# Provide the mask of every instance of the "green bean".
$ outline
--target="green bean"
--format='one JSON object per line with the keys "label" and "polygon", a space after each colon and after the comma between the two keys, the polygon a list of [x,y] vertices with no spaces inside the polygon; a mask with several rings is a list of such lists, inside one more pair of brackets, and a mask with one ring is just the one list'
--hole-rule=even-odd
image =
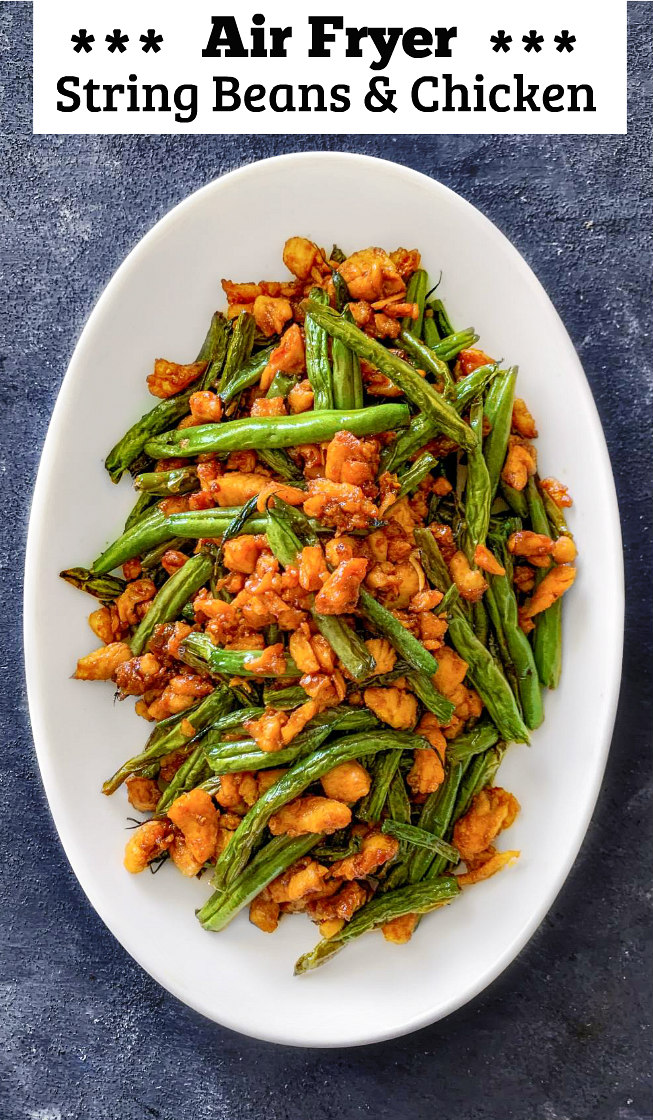
{"label": "green bean", "polygon": [[498,742],[500,736],[494,725],[489,720],[485,719],[479,722],[469,731],[459,735],[454,739],[447,743],[446,755],[449,761],[465,761],[478,754],[484,753]]}
{"label": "green bean", "polygon": [[270,668],[262,672],[251,671],[248,667],[251,663],[255,663],[261,656],[261,650],[228,650],[215,646],[208,635],[202,632],[192,632],[180,643],[178,657],[193,667],[200,668],[212,675],[244,676],[259,679],[265,676],[272,676],[278,679],[301,676],[301,672],[289,656],[285,656],[285,669],[280,672],[275,668]]}
{"label": "green bean", "polygon": [[484,545],[489,527],[490,509],[492,500],[490,479],[482,449],[482,432],[483,410],[482,402],[478,400],[471,406],[470,423],[478,438],[477,446],[468,452],[467,461],[467,478],[465,490],[466,549],[470,563],[475,566],[474,554],[477,546]]}
{"label": "green bean", "polygon": [[433,374],[437,381],[441,381],[446,397],[455,392],[455,384],[448,366],[446,362],[442,361],[433,350],[408,331],[402,330],[399,339],[404,350],[408,352],[418,363],[418,368],[423,370],[427,373]]}
{"label": "green bean", "polygon": [[376,896],[356,913],[350,922],[334,937],[320,941],[312,951],[301,956],[295,966],[295,975],[299,975],[320,966],[339,952],[349,941],[394,919],[410,913],[424,914],[446,904],[459,894],[460,889],[454,877],[447,876]]}
{"label": "green bean", "polygon": [[204,929],[215,932],[224,929],[243,908],[250,902],[274,879],[317,845],[322,838],[319,834],[309,834],[294,838],[286,836],[275,837],[259,851],[250,864],[234,883],[228,894],[217,889],[197,913],[197,917]]}
{"label": "green bean", "polygon": [[[339,339],[333,338],[332,344],[333,381],[334,403],[336,408],[351,409],[362,408],[364,403],[363,386],[359,357]],[[348,307],[343,311],[343,317],[346,322],[353,324],[354,320]]]}
{"label": "green bean", "polygon": [[84,591],[105,603],[110,603],[125,590],[128,582],[123,579],[107,575],[98,575],[84,568],[79,567],[60,571],[60,577],[73,586]]}
{"label": "green bean", "polygon": [[171,575],[159,590],[151,603],[148,611],[140,623],[129,643],[134,656],[140,654],[147,645],[156,626],[167,623],[177,617],[183,607],[189,600],[209,579],[213,570],[213,558],[205,553],[200,553],[186,560],[183,566]]}
{"label": "green bean", "polygon": [[246,389],[258,383],[277,345],[276,343],[259,350],[249,358],[235,374],[220,392],[222,402],[226,405]]}
{"label": "green bean", "polygon": [[[463,762],[451,762],[447,769],[444,781],[436,792],[429,795],[422,809],[419,819],[419,828],[442,840],[446,835],[450,825],[464,770]],[[412,883],[417,883],[428,873],[434,861],[434,853],[429,850],[421,849],[412,852],[407,863],[407,878]]]}
{"label": "green bean", "polygon": [[403,823],[410,823],[411,817],[411,806],[403,776],[399,770],[394,775],[388,791],[387,804],[387,808],[390,818],[396,822]]}
{"label": "green bean", "polygon": [[442,337],[441,341],[433,347],[433,351],[438,357],[447,362],[452,361],[461,351],[472,347],[479,337],[471,327],[458,332],[452,333]]}
{"label": "green bean", "polygon": [[550,535],[554,537],[568,536],[573,539],[573,535],[570,531],[567,524],[563,510],[556,504],[548,493],[538,485],[538,490],[540,494],[551,530]]}
{"label": "green bean", "polygon": [[428,711],[436,715],[439,721],[444,725],[450,722],[456,707],[439,692],[433,683],[431,677],[425,673],[414,671],[407,674],[410,687],[419,698]]}
{"label": "green bean", "polygon": [[418,307],[418,317],[414,320],[407,316],[402,319],[402,331],[417,339],[421,338],[424,314],[424,308],[428,282],[428,274],[422,269],[417,269],[412,275],[408,284],[404,299],[405,303],[416,303]]}
{"label": "green bean", "polygon": [[544,712],[537,667],[531,645],[519,624],[518,607],[512,583],[512,566],[510,557],[504,544],[501,554],[501,561],[506,570],[506,575],[490,576],[487,597],[501,621],[501,626],[511,660],[517,677],[518,691],[525,722],[528,728],[534,729],[541,725],[544,718]]}
{"label": "green bean", "polygon": [[450,862],[457,863],[460,857],[457,849],[439,837],[419,827],[408,824],[397,822],[389,818],[382,823],[382,832],[417,848],[425,849],[430,852],[444,857]]}
{"label": "green bean", "polygon": [[[326,331],[310,312],[306,314],[305,327],[306,374],[314,393],[314,411],[330,410],[334,408],[334,399],[332,373],[328,355],[328,336]],[[328,294],[322,289],[315,287],[310,290],[310,302],[318,306],[328,304]]]}
{"label": "green bean", "polygon": [[174,538],[170,539],[166,539],[163,543],[148,551],[140,556],[140,561],[143,572],[152,572],[159,568],[163,557],[166,552],[170,550],[180,551],[185,547],[187,542],[184,538]]}
{"label": "green bean", "polygon": [[174,496],[188,493],[199,488],[199,484],[196,467],[184,467],[170,470],[149,472],[138,475],[134,480],[134,486],[136,490],[141,491],[143,496]]}
{"label": "green bean", "polygon": [[199,743],[175,773],[172,779],[158,801],[155,811],[157,815],[165,814],[176,798],[185,792],[192,790],[206,778],[210,771],[200,744]]}
{"label": "green bean", "polygon": [[437,671],[437,662],[431,654],[413,634],[409,631],[383,606],[361,586],[359,598],[358,609],[363,618],[377,630],[382,636],[387,638],[405,661],[413,668],[431,678]]}
{"label": "green bean", "polygon": [[512,421],[512,412],[517,373],[517,367],[500,371],[488,390],[484,404],[484,415],[492,427],[483,442],[483,450],[490,480],[492,500],[496,494],[502,469],[505,461]]}
{"label": "green bean", "polygon": [[227,452],[243,450],[293,447],[301,444],[327,442],[339,431],[346,430],[359,437],[403,427],[409,423],[409,410],[405,404],[384,404],[352,411],[330,410],[275,417],[250,417],[219,424],[206,424],[171,432],[148,443],[148,451],[153,457],[194,456],[211,452]]}
{"label": "green bean", "polygon": [[[188,413],[190,396],[195,391],[195,387],[178,395],[161,401],[134,424],[110,451],[104,464],[113,482],[118,482],[123,474],[141,453],[150,438],[168,430]],[[227,324],[221,313],[216,313],[212,319],[210,328],[197,360],[211,362],[214,355],[218,354],[226,336]]]}
{"label": "green bean", "polygon": [[470,763],[464,774],[455,802],[451,818],[452,827],[468,810],[474,797],[484,788],[491,784],[496,774],[504,752],[504,746],[500,743],[496,747],[476,756]]}
{"label": "green bean", "polygon": [[[362,836],[354,834],[354,835],[349,834],[350,838],[347,843],[338,845],[334,843],[320,844],[315,848],[313,853],[315,858],[321,863],[331,863],[345,859],[360,852],[362,845]],[[333,842],[338,833],[329,836],[329,840]],[[345,838],[348,835],[344,829]]]}
{"label": "green bean", "polygon": [[[475,444],[476,438],[469,427],[464,423],[449,403],[444,400],[430,384],[426,382],[413,367],[392,353],[375,340],[370,338],[356,326],[346,322],[331,309],[308,300],[306,311],[333,337],[339,338],[362,358],[368,361],[393,381],[406,395],[409,400],[438,423],[439,429],[466,450]],[[392,425],[385,430],[394,430]]]}
{"label": "green bean", "polygon": [[[533,635],[533,653],[540,681],[547,688],[556,688],[560,679],[562,664],[562,598],[553,603],[548,609],[539,613],[535,619],[535,629]],[[541,496],[534,478],[529,478],[527,486],[527,503],[533,532],[550,535],[551,530]],[[541,571],[536,575],[536,585],[544,578],[545,572]]]}
{"label": "green bean", "polygon": [[[192,736],[210,724],[213,719],[229,710],[233,702],[233,690],[226,687],[216,687],[212,693],[197,704],[157,724],[146,745],[144,751],[124,763],[114,775],[103,784],[102,791],[107,795],[114,793],[130,774],[139,772],[150,763],[155,761],[187,744]],[[192,729],[188,734],[186,727],[189,723]]]}
{"label": "green bean", "polygon": [[438,298],[429,301],[428,306],[431,310],[436,320],[439,332],[443,338],[445,338],[454,334],[454,329],[447,313],[443,302]]}
{"label": "green bean", "polygon": [[152,512],[151,508],[156,500],[156,496],[151,494],[139,494],[134,505],[125,522],[124,531],[128,531],[141,521],[141,520],[148,512]]}
{"label": "green bean", "polygon": [[440,603],[436,606],[434,613],[438,616],[450,613],[456,606],[459,602],[460,594],[457,586],[452,582],[444,593],[443,598]]}
{"label": "green bean", "polygon": [[273,399],[280,396],[285,398],[297,382],[297,375],[289,374],[282,371],[277,371],[265,395],[267,399]]}
{"label": "green bean", "polygon": [[228,389],[232,382],[250,357],[253,349],[256,324],[252,315],[246,311],[241,311],[235,321],[232,322],[232,332],[228,343],[226,355],[220,376],[215,384],[218,394],[224,399],[223,395]]}
{"label": "green bean", "polygon": [[524,521],[528,519],[529,514],[528,503],[524,492],[515,489],[500,479],[500,486],[501,494],[512,511]]}
{"label": "green bean", "polygon": [[345,737],[317,750],[307,758],[298,762],[257,800],[245,817],[217,861],[214,882],[215,887],[225,887],[232,883],[249,859],[272,815],[289,801],[301,795],[306,788],[336,766],[359,757],[390,749],[412,749],[428,746],[426,740],[407,732],[381,730]]}
{"label": "green bean", "polygon": [[258,458],[285,481],[294,486],[303,489],[307,486],[302,471],[293,461],[284,449],[265,449],[259,448],[257,452]]}
{"label": "green bean", "polygon": [[339,271],[334,270],[331,277],[333,282],[336,300],[336,307],[339,312],[342,312],[351,298],[347,284]]}
{"label": "green bean", "polygon": [[397,493],[395,500],[396,502],[417,488],[422,481],[437,467],[438,461],[434,456],[427,452],[425,452],[413,463],[406,469],[399,474],[400,489]]}
{"label": "green bean", "polygon": [[397,772],[402,755],[402,750],[391,750],[376,757],[374,761],[374,768],[371,787],[368,793],[363,799],[356,812],[356,816],[363,821],[370,823],[379,821],[386,803],[392,781]]}
{"label": "green bean", "polygon": [[304,689],[299,685],[295,685],[284,688],[272,687],[265,685],[263,691],[263,700],[266,707],[270,707],[276,710],[290,710],[304,703],[308,700],[308,696]]}
{"label": "green bean", "polygon": [[215,736],[216,733],[243,727],[245,720],[256,719],[265,713],[265,707],[252,705],[247,705],[218,718],[199,733],[197,737],[201,737],[204,743],[208,737]]}
{"label": "green bean", "polygon": [[490,363],[477,368],[457,382],[455,396],[453,403],[457,411],[462,413],[474,400],[482,395],[488,386],[492,384],[501,371],[497,363]]}
{"label": "green bean", "polygon": [[241,535],[246,524],[250,517],[255,516],[257,505],[258,495],[254,495],[237,511],[229,522],[221,536],[221,540],[217,553],[216,562],[220,564],[222,561],[224,546],[228,541]]}
{"label": "green bean", "polygon": [[431,349],[441,341],[441,339],[436,320],[432,310],[428,305],[426,305],[424,315],[422,331],[422,338],[426,345]]}

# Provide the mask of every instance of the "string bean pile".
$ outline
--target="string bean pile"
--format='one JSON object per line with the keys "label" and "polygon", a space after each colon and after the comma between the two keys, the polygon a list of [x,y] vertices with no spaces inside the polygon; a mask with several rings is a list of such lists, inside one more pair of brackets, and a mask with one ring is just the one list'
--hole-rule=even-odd
{"label": "string bean pile", "polygon": [[303,911],[318,925],[322,940],[296,963],[297,974],[318,967],[366,931],[380,930],[388,942],[407,942],[422,917],[510,863],[520,853],[496,850],[494,842],[520,809],[516,799],[494,782],[506,745],[525,742],[543,720],[542,689],[556,688],[561,672],[561,598],[574,581],[576,548],[563,514],[572,501],[561,482],[538,475],[535,421],[516,391],[517,374],[478,349],[474,328],[455,329],[415,250],[325,251],[304,238],[291,237],[282,255],[292,279],[278,282],[222,282],[228,309],[215,313],[195,361],[185,365],[157,358],[147,386],[158,400],[109,451],[105,466],[113,483],[130,473],[137,496],[122,531],[88,567],[70,568],[61,577],[98,600],[88,622],[102,645],[78,661],[77,679],[112,681],[121,700],[131,695],[151,730],[143,750],[107,777],[102,791],[109,796],[125,785],[131,808],[147,816],[128,836],[124,866],[133,874],[170,860],[184,875],[210,878],[212,892],[196,916],[206,930],[221,931],[245,906],[258,928],[272,933],[285,913]]}

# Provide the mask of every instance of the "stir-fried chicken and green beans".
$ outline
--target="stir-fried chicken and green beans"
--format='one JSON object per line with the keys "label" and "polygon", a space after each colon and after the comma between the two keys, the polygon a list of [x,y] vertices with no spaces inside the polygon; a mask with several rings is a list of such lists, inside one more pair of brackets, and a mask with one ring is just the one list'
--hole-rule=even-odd
{"label": "stir-fried chicken and green beans", "polygon": [[144,749],[104,782],[106,795],[125,785],[132,809],[149,816],[128,837],[124,866],[134,874],[167,858],[187,877],[207,872],[214,890],[197,916],[207,930],[221,930],[247,905],[252,923],[271,933],[286,912],[304,911],[318,926],[322,940],[296,964],[298,973],[315,968],[364,931],[380,929],[389,942],[406,942],[422,916],[509,864],[519,853],[494,847],[519,810],[517,799],[494,782],[507,742],[524,742],[543,719],[542,687],[555,688],[561,670],[561,601],[575,579],[575,546],[563,513],[572,501],[560,481],[538,476],[535,419],[515,392],[517,374],[476,348],[474,328],[454,329],[414,250],[324,251],[305,238],[292,237],[282,253],[292,280],[254,283],[223,282],[227,313],[216,312],[197,358],[190,365],[157,358],[147,386],[160,401],[128,430],[105,461],[113,482],[130,471],[138,497],[123,532],[90,567],[61,574],[101,602],[88,621],[101,646],[77,662],[78,680],[112,680],[120,698],[135,696],[137,713],[153,725]]}

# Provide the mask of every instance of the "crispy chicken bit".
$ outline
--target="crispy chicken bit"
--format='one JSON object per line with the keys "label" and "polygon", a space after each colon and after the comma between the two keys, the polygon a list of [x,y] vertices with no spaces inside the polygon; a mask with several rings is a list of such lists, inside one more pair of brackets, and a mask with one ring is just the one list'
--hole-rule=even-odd
{"label": "crispy chicken bit", "polygon": [[262,552],[267,546],[266,538],[262,536],[254,536],[247,533],[225,542],[223,548],[223,565],[230,570],[250,575],[254,572],[258,559]]}
{"label": "crispy chicken bit", "polygon": [[366,574],[368,563],[365,559],[360,558],[342,561],[334,571],[326,579],[315,598],[315,609],[320,613],[326,615],[339,615],[349,613],[355,609],[359,598],[360,585]]}
{"label": "crispy chicken bit", "polygon": [[351,821],[351,810],[341,802],[333,799],[310,795],[311,796],[297,798],[281,809],[270,818],[269,825],[270,832],[275,836],[284,834],[293,837],[309,833],[322,833],[329,834],[349,825]]}
{"label": "crispy chicken bit", "polygon": [[314,401],[314,396],[310,381],[306,380],[302,380],[296,385],[292,387],[288,394],[288,402],[291,414],[298,414],[312,409]]}
{"label": "crispy chicken bit", "polygon": [[329,871],[329,877],[338,879],[351,880],[361,878],[373,873],[395,856],[400,845],[396,839],[377,830],[370,830],[363,839],[360,851],[332,864]]}
{"label": "crispy chicken bit", "polygon": [[141,873],[152,860],[159,856],[170,847],[173,839],[173,831],[170,823],[167,819],[147,821],[134,830],[125,847],[124,864],[126,870],[133,874]]}
{"label": "crispy chicken bit", "polygon": [[360,763],[355,761],[341,763],[322,777],[321,782],[326,797],[351,804],[368,794],[371,784],[370,775]]}
{"label": "crispy chicken bit", "polygon": [[264,295],[260,295],[255,298],[252,311],[257,325],[261,332],[268,337],[282,332],[285,325],[293,316],[292,306],[287,298],[276,298]]}
{"label": "crispy chicken bit", "polygon": [[148,603],[155,597],[157,588],[151,579],[139,579],[129,584],[121,595],[116,599],[115,604],[120,621],[123,626],[130,627],[136,625],[142,618],[146,612],[143,608],[144,604]]}
{"label": "crispy chicken bit", "polygon": [[161,565],[166,572],[171,575],[182,568],[188,559],[188,556],[178,550],[170,549],[166,551],[161,559]]}
{"label": "crispy chicken bit", "polygon": [[527,439],[537,438],[538,434],[534,418],[522,399],[518,398],[514,400],[512,415],[512,431],[516,434]]}
{"label": "crispy chicken bit", "polygon": [[284,674],[286,669],[286,659],[284,653],[284,648],[282,643],[276,643],[265,648],[258,657],[247,660],[246,668],[248,672],[263,675],[280,676]]}
{"label": "crispy chicken bit", "polygon": [[228,472],[211,482],[211,493],[220,507],[238,506],[244,504],[253,497],[259,494],[270,482],[269,476],[257,473],[248,474],[239,472]]}
{"label": "crispy chicken bit", "polygon": [[505,463],[501,473],[501,478],[514,489],[522,491],[525,487],[529,477],[535,474],[537,467],[537,457],[535,449],[532,445],[520,437],[511,435],[509,439],[508,451]]}
{"label": "crispy chicken bit", "polygon": [[479,543],[475,548],[474,557],[474,561],[479,568],[490,574],[500,576],[505,574],[505,569],[487,547]]}
{"label": "crispy chicken bit", "polygon": [[303,504],[304,511],[308,517],[315,517],[334,529],[366,529],[369,523],[378,518],[378,511],[375,505],[365,497],[359,486],[345,483],[338,483],[322,478],[310,479],[308,486],[308,495]]}
{"label": "crispy chicken bit", "polygon": [[381,926],[381,931],[385,940],[394,944],[405,944],[410,940],[418,922],[419,915],[414,913],[409,913],[393,919]]}
{"label": "crispy chicken bit", "polygon": [[328,445],[325,467],[325,477],[331,481],[339,483],[343,482],[362,487],[373,482],[378,469],[379,457],[379,447],[376,440],[358,438],[348,431],[339,431]]}
{"label": "crispy chicken bit", "polygon": [[273,380],[276,373],[281,372],[290,374],[301,373],[305,372],[305,352],[304,341],[298,324],[293,324],[283,334],[279,344],[272,353],[265,369],[261,377],[260,388],[262,392],[266,392]]}
{"label": "crispy chicken bit", "polygon": [[440,591],[433,589],[425,589],[412,596],[407,607],[411,612],[416,613],[431,611],[440,604],[444,596]]}
{"label": "crispy chicken bit", "polygon": [[414,695],[393,685],[387,688],[366,688],[363,693],[366,706],[382,721],[395,729],[411,729],[415,724],[417,717],[417,701]]}
{"label": "crispy chicken bit", "polygon": [[253,720],[246,720],[243,725],[248,734],[252,736],[261,750],[268,752],[274,752],[282,749],[284,742],[282,736],[282,730],[289,720],[285,712],[268,709],[260,718]]}
{"label": "crispy chicken bit", "polygon": [[219,422],[222,417],[223,408],[221,399],[213,391],[200,391],[192,394],[189,401],[189,407],[193,420],[196,424],[215,423]]}
{"label": "crispy chicken bit", "polygon": [[345,281],[353,300],[368,300],[372,302],[405,291],[405,284],[394,262],[383,249],[374,247],[356,252],[349,257],[340,265],[338,270]]}
{"label": "crispy chicken bit", "polygon": [[[351,919],[356,910],[360,908],[367,900],[367,891],[364,886],[354,880],[350,880],[342,885],[337,892],[327,897],[322,897],[308,902],[306,909],[313,920],[320,922],[327,922],[340,921],[340,927]],[[325,936],[324,930],[319,931]]]}
{"label": "crispy chicken bit", "polygon": [[566,564],[570,563],[576,558],[577,550],[573,539],[569,536],[562,536],[554,542],[551,554],[553,560],[555,564]]}
{"label": "crispy chicken bit", "polygon": [[339,536],[327,540],[324,547],[326,558],[329,564],[334,568],[338,566],[340,562],[353,558],[356,552],[357,543],[355,539],[347,536]]}
{"label": "crispy chicken bit", "polygon": [[438,654],[438,668],[433,678],[433,682],[438,690],[450,699],[464,679],[469,665],[449,646],[442,646]]}
{"label": "crispy chicken bit", "polygon": [[280,913],[280,905],[272,900],[262,898],[261,894],[252,900],[249,910],[249,921],[263,932],[267,933],[271,933],[275,932],[278,926]]}
{"label": "crispy chicken bit", "polygon": [[111,680],[120,665],[131,659],[132,655],[130,648],[125,642],[112,642],[79,659],[74,677],[80,680]]}
{"label": "crispy chicken bit", "polygon": [[440,729],[440,725],[435,715],[427,712],[422,717],[417,727],[416,732],[426,738],[441,760],[444,760],[446,748],[446,740]]}
{"label": "crispy chicken bit", "polygon": [[169,672],[152,653],[147,653],[122,662],[115,668],[114,679],[122,696],[133,695],[143,695],[150,690],[164,687],[169,677]]}
{"label": "crispy chicken bit", "polygon": [[489,847],[502,830],[510,827],[521,807],[515,797],[500,787],[489,787],[482,790],[474,797],[470,808],[456,823],[453,834],[453,842],[463,860],[472,859]]}
{"label": "crispy chicken bit", "polygon": [[513,582],[516,589],[523,593],[528,593],[533,589],[535,580],[535,573],[532,567],[526,564],[516,565],[513,570]]}
{"label": "crispy chicken bit", "polygon": [[302,548],[299,558],[299,584],[306,591],[319,591],[329,574],[322,547],[318,544]]}
{"label": "crispy chicken bit", "polygon": [[418,749],[413,752],[413,765],[406,778],[407,783],[411,788],[414,794],[429,794],[438,789],[444,779],[444,770],[441,758],[437,750],[430,749]]}
{"label": "crispy chicken bit", "polygon": [[412,558],[395,564],[388,561],[373,565],[366,579],[366,585],[385,606],[392,610],[399,610],[407,607],[413,598],[424,587],[424,577],[420,565]]}
{"label": "crispy chicken bit", "polygon": [[283,253],[283,262],[291,273],[299,279],[305,281],[314,276],[314,269],[319,274],[324,275],[328,274],[329,269],[317,245],[305,238],[295,236],[288,239],[285,243]]}
{"label": "crispy chicken bit", "polygon": [[[366,389],[371,395],[389,398],[400,398],[404,393],[388,377],[367,361],[361,359],[361,374]],[[360,322],[361,315],[353,314],[357,324],[364,329],[365,324]],[[369,305],[356,304],[349,307],[368,307]]]}
{"label": "crispy chicken bit", "polygon": [[567,487],[553,477],[548,477],[541,480],[539,484],[541,490],[544,490],[555,504],[560,508],[570,507],[573,503]]}
{"label": "crispy chicken bit", "polygon": [[544,576],[541,583],[537,586],[531,599],[525,606],[523,610],[524,619],[531,619],[539,613],[547,609],[571,587],[576,577],[576,568],[570,565],[557,565]]}
{"label": "crispy chicken bit", "polygon": [[549,536],[526,530],[512,533],[507,542],[509,552],[514,555],[527,558],[532,563],[537,564],[538,560],[549,557],[555,544]]}
{"label": "crispy chicken bit", "polygon": [[195,788],[189,792],[181,794],[172,804],[168,811],[168,816],[181,832],[192,855],[201,865],[214,857],[217,840],[219,815],[209,794],[200,788]]}
{"label": "crispy chicken bit", "polygon": [[468,871],[457,876],[457,882],[459,886],[471,885],[480,881],[487,879],[515,861],[521,853],[517,850],[511,850],[503,852],[496,852],[492,846],[482,855],[488,858],[478,858],[472,861],[472,866]]}
{"label": "crispy chicken bit", "polygon": [[399,247],[398,249],[389,254],[389,256],[403,280],[408,280],[420,265],[421,256],[418,250],[409,250]]}
{"label": "crispy chicken bit", "polygon": [[465,554],[461,551],[457,551],[448,563],[451,576],[459,591],[461,597],[470,602],[478,602],[482,597],[488,586],[481,572],[471,568]]}
{"label": "crispy chicken bit", "polygon": [[166,399],[185,389],[196,380],[206,370],[208,362],[202,361],[187,365],[182,365],[162,359],[156,359],[154,365],[154,372],[146,378],[150,393],[157,397]]}
{"label": "crispy chicken bit", "polygon": [[364,644],[371,654],[375,661],[374,675],[384,674],[393,671],[397,657],[396,652],[390,642],[386,639],[367,639]]}
{"label": "crispy chicken bit", "polygon": [[457,359],[455,372],[456,380],[466,376],[478,368],[491,363],[492,359],[484,352],[478,349],[471,348],[460,351]]}
{"label": "crispy chicken bit", "polygon": [[183,833],[178,829],[174,829],[173,839],[169,849],[170,858],[180,872],[185,876],[191,878],[199,874],[203,866],[203,862],[197,859],[193,853]]}
{"label": "crispy chicken bit", "polygon": [[287,414],[283,396],[278,396],[274,397],[262,397],[255,400],[252,405],[250,411],[250,416],[255,417],[283,416]]}
{"label": "crispy chicken bit", "polygon": [[124,635],[126,628],[122,627],[115,604],[104,606],[98,608],[89,615],[88,620],[89,625],[95,636],[106,644],[119,641]]}
{"label": "crispy chicken bit", "polygon": [[161,795],[158,785],[153,779],[142,777],[135,775],[130,775],[126,780],[126,785],[128,800],[134,809],[140,812],[153,812],[156,808]]}

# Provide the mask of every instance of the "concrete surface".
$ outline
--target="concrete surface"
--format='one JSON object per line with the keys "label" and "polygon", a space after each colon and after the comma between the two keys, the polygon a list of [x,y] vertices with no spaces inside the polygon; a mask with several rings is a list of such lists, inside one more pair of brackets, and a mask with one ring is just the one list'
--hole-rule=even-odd
{"label": "concrete surface", "polygon": [[[630,129],[627,137],[360,137],[34,138],[31,134],[31,15],[28,3],[0,5],[0,49],[3,63],[0,177],[3,267],[1,404],[3,501],[0,572],[5,619],[0,700],[2,821],[0,872],[0,1117],[4,1120],[184,1120],[201,1116],[205,1120],[349,1120],[367,1115],[386,1120],[650,1120],[651,875],[650,669],[651,187],[651,3],[630,4]],[[196,187],[243,162],[316,145],[383,155],[432,174],[475,203],[509,235],[547,287],[580,353],[604,422],[619,490],[628,581],[627,640],[619,717],[603,793],[577,865],[543,925],[514,965],[477,1000],[440,1024],[398,1041],[348,1052],[281,1049],[233,1035],[203,1020],[165,993],[129,959],[89,907],[65,859],[50,819],[34,757],[24,691],[20,629],[22,556],[31,490],[51,409],[77,337],[100,291],[129,250],[162,214]]]}

